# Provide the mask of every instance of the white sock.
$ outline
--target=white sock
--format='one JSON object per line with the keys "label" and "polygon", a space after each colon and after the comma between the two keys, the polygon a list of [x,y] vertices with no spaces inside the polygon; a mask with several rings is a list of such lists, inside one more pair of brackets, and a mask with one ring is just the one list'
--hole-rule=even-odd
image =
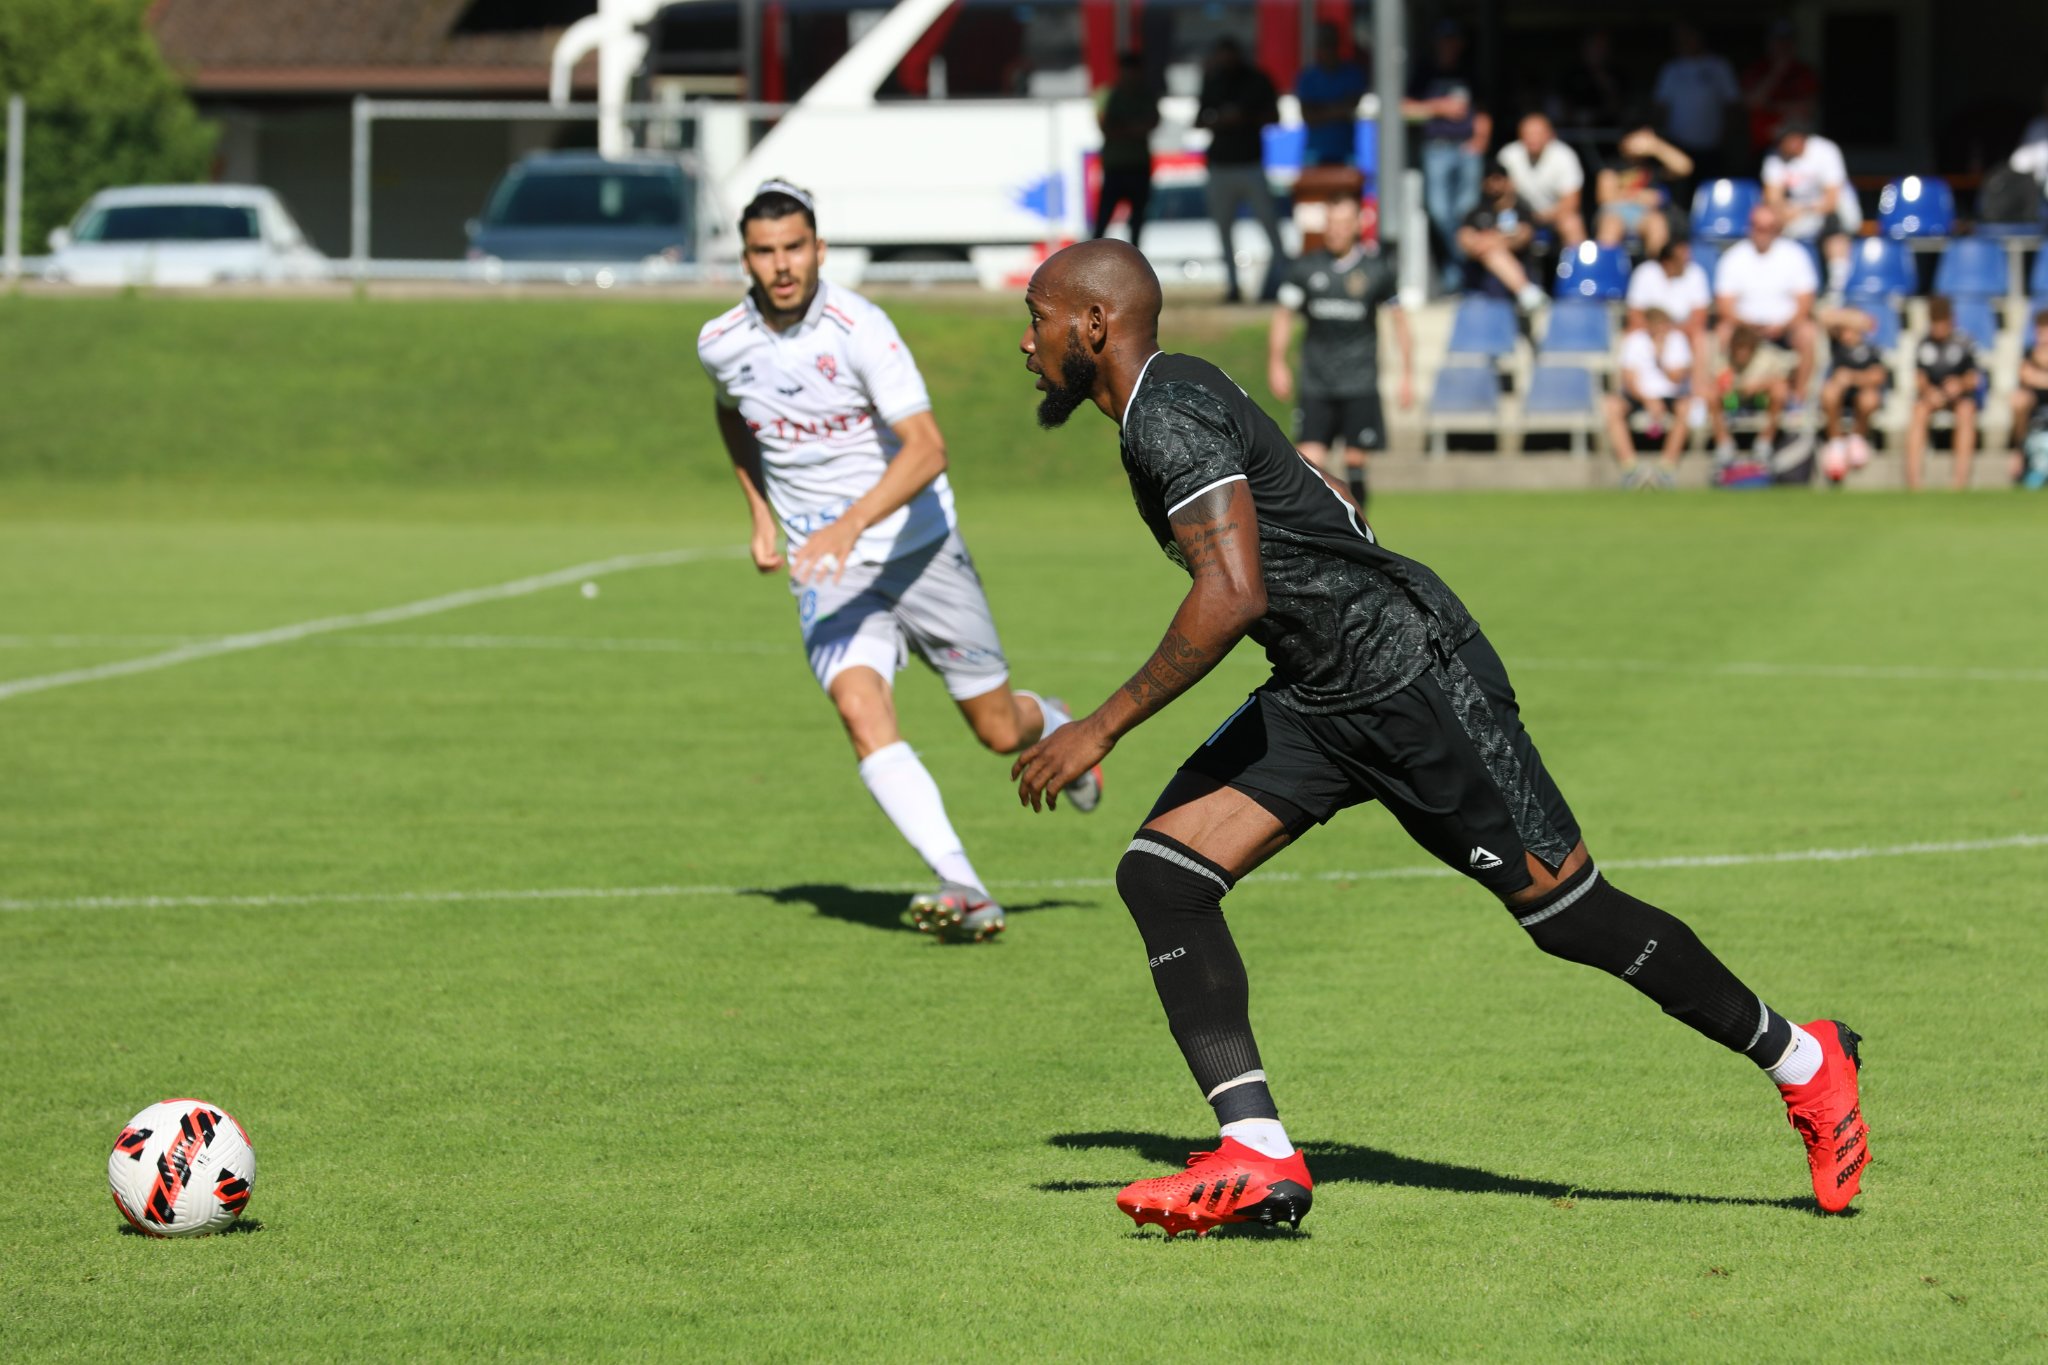
{"label": "white sock", "polygon": [[1030,698],[1037,703],[1041,711],[1043,728],[1039,736],[1040,740],[1050,737],[1054,732],[1072,720],[1071,714],[1055,702],[1037,693],[1022,688],[1014,689],[1015,695]]}
{"label": "white sock", "polygon": [[970,886],[985,893],[985,887],[974,870],[948,818],[938,786],[908,743],[900,740],[868,755],[858,766],[862,780],[891,822],[940,879]]}
{"label": "white sock", "polygon": [[1223,1138],[1236,1140],[1270,1158],[1281,1159],[1291,1155],[1295,1150],[1279,1119],[1245,1119],[1223,1125],[1219,1133]]}
{"label": "white sock", "polygon": [[1766,1069],[1766,1074],[1778,1085],[1800,1085],[1811,1081],[1822,1066],[1824,1055],[1820,1044],[1812,1035],[1796,1025],[1791,1025],[1792,1040],[1785,1053],[1776,1064]]}

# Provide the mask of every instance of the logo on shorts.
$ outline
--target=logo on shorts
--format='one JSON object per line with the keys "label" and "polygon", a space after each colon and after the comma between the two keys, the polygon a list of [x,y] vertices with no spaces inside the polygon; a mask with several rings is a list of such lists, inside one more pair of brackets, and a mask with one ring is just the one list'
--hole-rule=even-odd
{"label": "logo on shorts", "polygon": [[800,599],[800,622],[806,625],[810,624],[815,616],[818,604],[818,593],[814,588],[805,591]]}
{"label": "logo on shorts", "polygon": [[1468,861],[1468,869],[1474,871],[1494,870],[1503,866],[1503,860],[1482,846],[1475,846],[1470,853]]}
{"label": "logo on shorts", "polygon": [[828,381],[836,381],[837,367],[836,359],[830,352],[819,354],[816,359],[816,364],[818,369]]}

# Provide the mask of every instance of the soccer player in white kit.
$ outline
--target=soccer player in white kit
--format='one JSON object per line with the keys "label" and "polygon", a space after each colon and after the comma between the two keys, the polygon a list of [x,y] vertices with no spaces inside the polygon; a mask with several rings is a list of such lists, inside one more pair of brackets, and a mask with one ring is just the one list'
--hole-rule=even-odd
{"label": "soccer player in white kit", "polygon": [[[751,511],[751,558],[763,574],[784,568],[783,537],[802,637],[814,675],[837,709],[858,757],[860,777],[886,815],[939,879],[937,890],[913,897],[910,909],[917,928],[951,939],[981,942],[1004,928],[1004,915],[967,858],[932,777],[898,730],[891,685],[912,649],[938,673],[976,736],[997,754],[1017,753],[1071,719],[1059,700],[1010,687],[1007,660],[968,549],[958,530],[943,441],[922,376],[888,316],[867,299],[819,279],[825,253],[810,195],[791,184],[765,182],[741,214],[742,254],[752,285],[744,302],[701,329],[697,352],[714,388],[719,429]],[[1098,767],[1064,789],[1075,809],[1092,811],[1101,797]]]}

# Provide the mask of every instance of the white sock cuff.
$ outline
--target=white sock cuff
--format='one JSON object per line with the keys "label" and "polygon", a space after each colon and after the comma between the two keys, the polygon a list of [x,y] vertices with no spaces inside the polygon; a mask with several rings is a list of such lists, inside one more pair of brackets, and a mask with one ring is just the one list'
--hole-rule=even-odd
{"label": "white sock cuff", "polygon": [[1041,712],[1042,722],[1041,739],[1047,737],[1072,720],[1072,716],[1055,703],[1050,701],[1043,695],[1029,689],[1013,688],[1013,696],[1027,697],[1037,704]]}
{"label": "white sock cuff", "polygon": [[918,763],[918,756],[907,742],[899,739],[872,752],[859,762],[859,772],[865,778],[902,766],[906,763]]}

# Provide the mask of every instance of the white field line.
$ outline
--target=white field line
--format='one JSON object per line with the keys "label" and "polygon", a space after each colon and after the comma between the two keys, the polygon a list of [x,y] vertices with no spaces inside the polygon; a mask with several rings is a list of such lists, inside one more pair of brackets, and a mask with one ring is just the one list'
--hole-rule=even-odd
{"label": "white field line", "polygon": [[[1632,659],[1582,659],[1516,657],[1512,671],[1559,671],[1864,681],[2048,683],[2048,668],[2024,668],[1751,662],[1694,663]],[[394,649],[678,654],[781,654],[795,651],[795,641],[694,640],[671,637],[603,637],[510,635],[378,634],[327,641],[351,647]],[[0,649],[17,649],[199,643],[205,636],[79,635],[0,635]],[[1136,657],[1128,651],[1034,651],[1031,657],[1064,662],[1129,662]]]}
{"label": "white field line", "polygon": [[301,622],[248,633],[192,641],[158,653],[44,675],[0,682],[0,701],[45,690],[164,669],[199,660],[301,640],[313,636],[407,621],[483,603],[524,596],[623,571],[677,564],[742,553],[737,547],[679,549],[619,556],[483,587],[463,590],[392,607]]}
{"label": "white field line", "polygon": [[[577,887],[475,890],[303,893],[239,895],[163,895],[41,898],[0,898],[0,912],[238,908],[264,909],[351,904],[439,905],[484,902],[604,901],[778,894],[775,887],[701,884],[624,887]],[[1773,852],[1694,855],[1598,861],[1607,870],[1705,869],[1748,866],[1852,861],[2048,847],[2048,834],[2018,834],[1999,838]],[[1354,871],[1256,873],[1246,881],[1267,883],[1344,882],[1458,876],[1441,863]],[[995,884],[1002,890],[1094,889],[1113,886],[1113,877],[1015,879]],[[857,887],[852,890],[906,893],[924,888],[923,884],[904,883]]]}

